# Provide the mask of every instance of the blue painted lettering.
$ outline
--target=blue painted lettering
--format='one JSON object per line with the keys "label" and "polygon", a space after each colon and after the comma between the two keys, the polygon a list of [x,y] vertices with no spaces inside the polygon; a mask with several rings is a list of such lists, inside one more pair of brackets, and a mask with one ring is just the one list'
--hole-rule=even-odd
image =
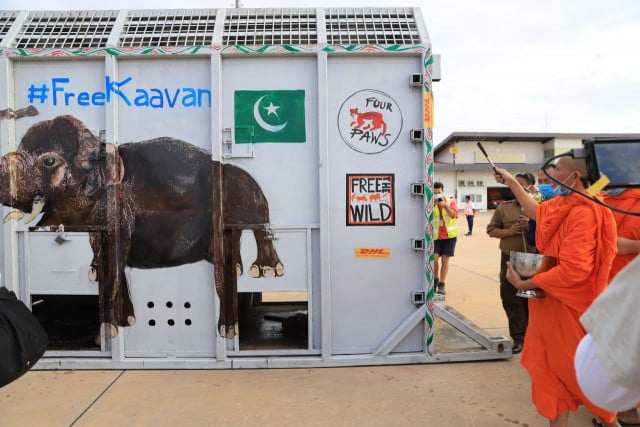
{"label": "blue painted lettering", "polygon": [[90,102],[90,96],[88,92],[80,92],[77,97],[78,104],[81,106],[87,106],[91,105]]}
{"label": "blue painted lettering", "polygon": [[[30,84],[27,88],[27,98],[29,104],[39,103],[44,104],[49,101],[55,106],[63,104],[67,106],[75,105],[84,107],[91,106],[104,106],[112,102],[121,101],[128,106],[152,108],[174,108],[178,107],[193,108],[211,107],[212,97],[210,89],[189,87],[177,88],[153,88],[147,89],[134,87],[132,76],[119,81],[112,80],[110,76],[105,76],[105,91],[75,91],[70,89],[72,79],[65,77],[52,78],[50,85],[46,83],[38,84]],[[130,97],[135,94],[132,104]]]}
{"label": "blue painted lettering", "polygon": [[170,108],[174,108],[176,101],[180,92],[180,89],[176,89],[173,99],[170,95],[168,89],[165,88],[164,90],[164,94],[165,94]]}
{"label": "blue painted lettering", "polygon": [[[67,78],[53,78],[52,81],[53,106],[59,105],[57,103],[57,93],[60,92],[64,92],[64,87],[62,87],[62,83],[69,83],[71,79]],[[66,101],[66,96],[65,99]]]}

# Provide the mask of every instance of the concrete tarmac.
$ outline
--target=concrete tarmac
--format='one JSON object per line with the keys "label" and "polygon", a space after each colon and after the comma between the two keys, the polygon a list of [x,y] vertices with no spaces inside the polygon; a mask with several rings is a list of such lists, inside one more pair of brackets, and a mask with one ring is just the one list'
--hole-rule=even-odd
{"label": "concrete tarmac", "polygon": [[[345,368],[236,370],[180,370],[32,371],[0,390],[0,426],[253,426],[385,426],[484,427],[507,426],[538,427],[548,426],[548,421],[538,414],[530,401],[530,378],[520,363],[520,356],[515,354],[511,359],[496,361]],[[461,233],[446,284],[446,303],[492,335],[508,336],[507,320],[500,303],[498,278],[499,262],[498,240],[489,238],[484,231],[491,212],[477,214],[473,236],[463,236],[467,229],[464,217],[459,222]],[[582,407],[570,416],[570,426],[591,426],[591,415]]]}

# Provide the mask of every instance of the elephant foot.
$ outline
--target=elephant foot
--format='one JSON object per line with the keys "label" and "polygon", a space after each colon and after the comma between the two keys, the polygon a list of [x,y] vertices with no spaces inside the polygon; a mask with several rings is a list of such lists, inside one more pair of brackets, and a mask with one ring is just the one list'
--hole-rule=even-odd
{"label": "elephant foot", "polygon": [[252,264],[248,272],[249,277],[256,278],[257,278],[261,277],[261,273],[260,269],[256,264]]}
{"label": "elephant foot", "polygon": [[219,327],[219,331],[220,335],[224,338],[230,339],[235,337],[238,333],[238,324],[236,321],[235,325],[230,325],[227,329],[227,325],[222,325]]}
{"label": "elephant foot", "polygon": [[271,267],[264,266],[263,268],[262,266],[262,276],[266,278],[271,278],[275,277],[276,273],[275,274],[275,269]]}
{"label": "elephant foot", "polygon": [[97,271],[95,267],[91,266],[88,271],[88,280],[93,283],[97,282]]}
{"label": "elephant foot", "polygon": [[281,262],[277,262],[275,267],[264,265],[260,266],[256,264],[252,264],[249,270],[248,275],[253,278],[265,277],[266,278],[282,277],[284,274],[284,267]]}
{"label": "elephant foot", "polygon": [[112,324],[108,323],[102,323],[101,326],[100,331],[100,335],[105,337],[105,339],[111,339],[115,338],[118,334],[118,332],[117,327]]}

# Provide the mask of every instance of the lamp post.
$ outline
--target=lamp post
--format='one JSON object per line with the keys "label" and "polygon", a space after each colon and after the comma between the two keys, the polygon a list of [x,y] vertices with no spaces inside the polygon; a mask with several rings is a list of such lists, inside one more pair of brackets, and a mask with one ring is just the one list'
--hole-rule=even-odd
{"label": "lamp post", "polygon": [[456,157],[457,152],[458,154],[458,149],[456,146],[452,146],[448,149],[452,155],[453,160],[454,176],[454,195],[456,202],[457,204],[458,202],[458,182],[457,178]]}

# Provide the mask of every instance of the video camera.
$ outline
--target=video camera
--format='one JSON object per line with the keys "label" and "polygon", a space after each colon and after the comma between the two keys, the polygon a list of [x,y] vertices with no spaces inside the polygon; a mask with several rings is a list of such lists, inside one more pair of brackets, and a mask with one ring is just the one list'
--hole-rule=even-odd
{"label": "video camera", "polygon": [[584,150],[573,150],[573,158],[584,158],[586,163],[588,179],[591,183],[595,183],[602,179],[609,179],[604,188],[629,187],[640,187],[640,139],[592,139],[584,142]]}

